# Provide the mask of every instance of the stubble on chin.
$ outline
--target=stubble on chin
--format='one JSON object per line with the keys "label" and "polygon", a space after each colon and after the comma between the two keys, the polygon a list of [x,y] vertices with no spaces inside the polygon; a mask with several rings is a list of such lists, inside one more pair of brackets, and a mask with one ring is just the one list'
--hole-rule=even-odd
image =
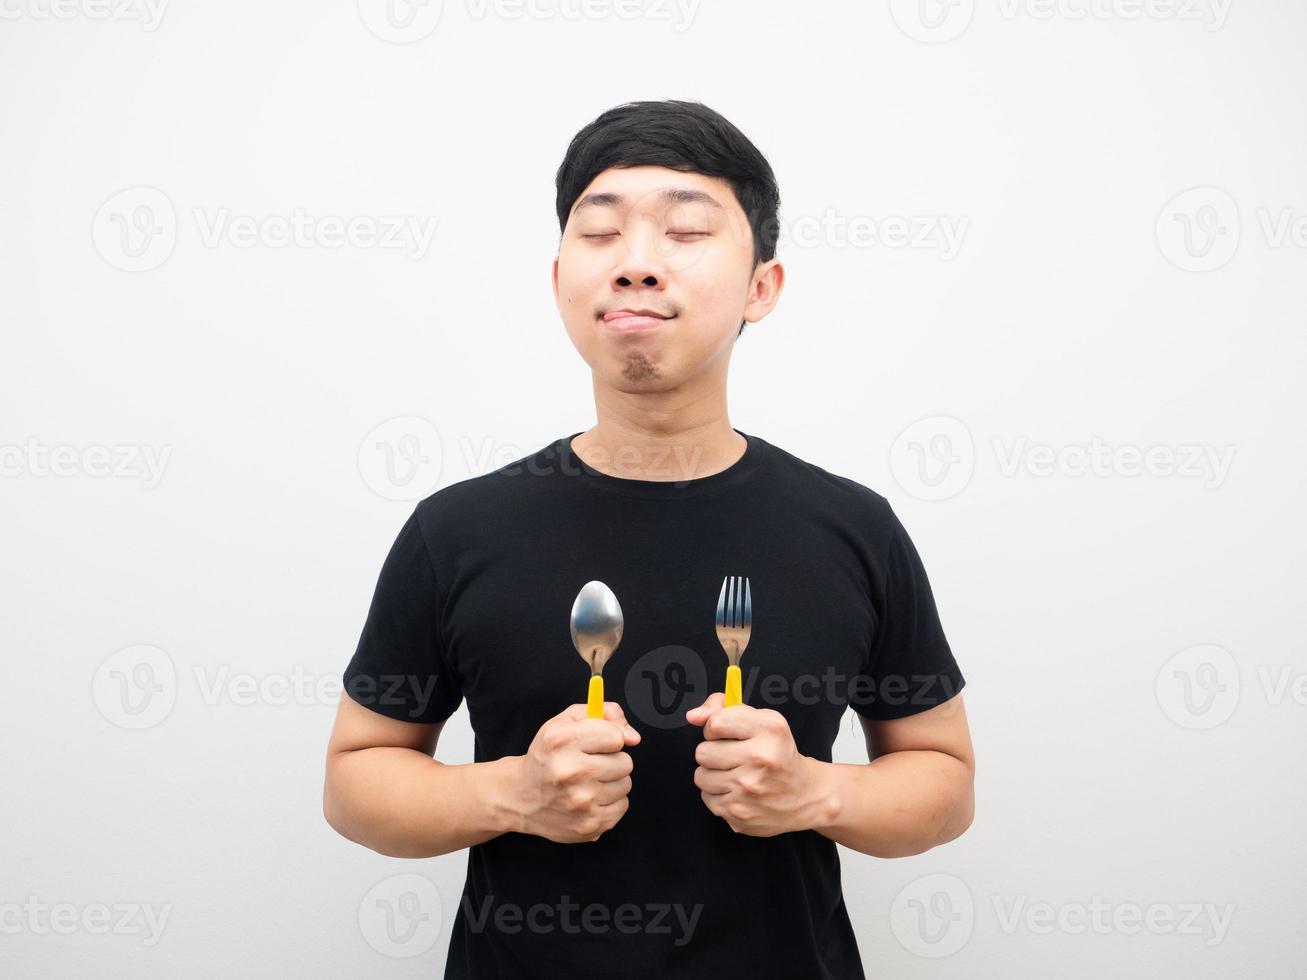
{"label": "stubble on chin", "polygon": [[659,379],[660,375],[657,366],[642,352],[635,351],[627,353],[622,375],[627,381],[642,382]]}

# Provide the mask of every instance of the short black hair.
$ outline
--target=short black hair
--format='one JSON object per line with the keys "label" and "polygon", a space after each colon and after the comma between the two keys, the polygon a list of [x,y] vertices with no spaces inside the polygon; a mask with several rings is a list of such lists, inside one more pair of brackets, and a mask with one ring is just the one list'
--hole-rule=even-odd
{"label": "short black hair", "polygon": [[629,102],[607,110],[574,135],[556,175],[556,209],[561,233],[565,230],[570,209],[584,189],[605,169],[653,165],[686,172],[694,172],[728,181],[749,222],[752,231],[754,267],[774,258],[778,236],[779,189],[772,168],[761,152],[739,129],[717,112],[696,101],[662,100]]}

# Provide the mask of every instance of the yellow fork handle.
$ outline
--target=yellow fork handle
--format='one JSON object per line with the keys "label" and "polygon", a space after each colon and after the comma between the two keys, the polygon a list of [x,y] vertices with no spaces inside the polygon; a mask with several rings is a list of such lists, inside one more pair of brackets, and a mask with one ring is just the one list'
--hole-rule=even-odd
{"label": "yellow fork handle", "polygon": [[741,670],[738,665],[728,665],[726,676],[724,706],[738,705],[742,703],[742,685]]}
{"label": "yellow fork handle", "polygon": [[603,718],[604,692],[602,675],[591,675],[588,692],[587,711],[587,718]]}

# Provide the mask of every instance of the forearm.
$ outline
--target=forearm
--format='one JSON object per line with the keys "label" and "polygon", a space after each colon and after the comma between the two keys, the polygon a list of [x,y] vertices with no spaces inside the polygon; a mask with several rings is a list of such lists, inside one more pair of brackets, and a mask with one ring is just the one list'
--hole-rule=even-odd
{"label": "forearm", "polygon": [[437,856],[481,843],[518,826],[512,798],[519,758],[512,756],[489,762],[448,766],[413,748],[377,747],[334,753],[329,759],[324,795],[324,814],[329,824],[345,837],[387,856],[413,858]]}
{"label": "forearm", "polygon": [[888,858],[916,855],[957,837],[970,826],[974,811],[973,777],[965,762],[943,752],[909,750],[887,753],[866,764],[841,764],[809,759],[813,772],[814,804],[810,809],[809,827],[845,846],[877,857]]}

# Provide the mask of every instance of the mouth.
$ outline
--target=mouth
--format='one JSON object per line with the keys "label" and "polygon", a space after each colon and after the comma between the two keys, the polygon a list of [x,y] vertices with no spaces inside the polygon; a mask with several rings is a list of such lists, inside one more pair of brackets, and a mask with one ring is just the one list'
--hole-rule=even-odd
{"label": "mouth", "polygon": [[635,311],[629,310],[619,310],[607,313],[602,317],[609,330],[623,333],[643,331],[653,329],[670,320],[675,316],[663,316],[652,311],[642,310]]}

